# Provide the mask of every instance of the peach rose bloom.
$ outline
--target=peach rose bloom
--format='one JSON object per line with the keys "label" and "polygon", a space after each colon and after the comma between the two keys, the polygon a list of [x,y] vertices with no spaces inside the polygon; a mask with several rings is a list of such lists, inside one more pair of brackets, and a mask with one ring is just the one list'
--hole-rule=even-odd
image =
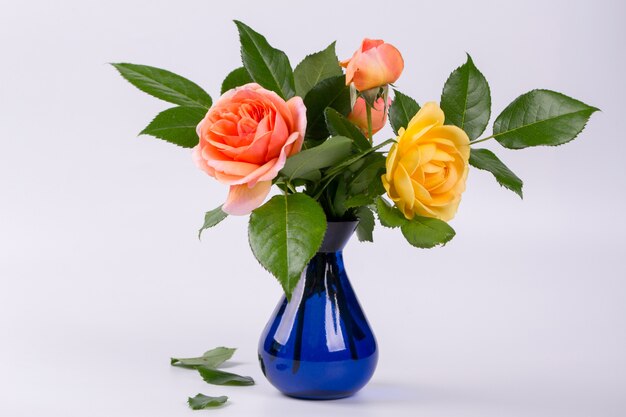
{"label": "peach rose bloom", "polygon": [[294,97],[286,102],[275,93],[265,89],[254,82],[225,92],[211,108],[197,127],[199,143],[193,150],[193,159],[199,168],[222,183],[230,186],[228,197],[222,207],[223,212],[233,215],[245,215],[261,205],[269,193],[273,180],[285,164],[287,158],[301,150],[306,127],[306,109],[301,97]]}
{"label": "peach rose bloom", "polygon": [[463,130],[455,126],[444,124],[445,114],[435,102],[427,102],[409,122],[407,129],[401,128],[398,133],[398,142],[390,149],[386,163],[386,172],[382,177],[382,182],[389,196],[408,219],[412,219],[416,215],[436,218],[447,221],[453,218],[459,205],[468,173],[468,162],[470,154],[469,138]]}
{"label": "peach rose bloom", "polygon": [[[347,117],[350,121],[360,128],[360,129],[366,136],[368,133],[368,128],[366,108],[366,101],[360,96],[356,101],[354,107]],[[372,114],[372,134],[375,134],[383,128],[387,119],[387,112],[385,111],[384,100],[383,98],[378,98],[373,107],[371,112]],[[388,98],[387,110],[391,103],[391,99]]]}
{"label": "peach rose bloom", "polygon": [[381,40],[374,40],[365,38],[362,42],[361,46],[353,55],[350,59],[340,62],[341,66],[346,68],[346,85],[353,83],[357,90],[363,91],[395,82],[400,76],[404,67],[404,62],[401,54],[395,47]]}

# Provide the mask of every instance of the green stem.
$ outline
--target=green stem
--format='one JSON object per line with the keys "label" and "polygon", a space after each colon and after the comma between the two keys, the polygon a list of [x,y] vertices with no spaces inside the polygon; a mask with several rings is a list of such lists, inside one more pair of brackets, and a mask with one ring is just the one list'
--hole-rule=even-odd
{"label": "green stem", "polygon": [[387,144],[396,142],[396,139],[388,139],[380,144],[358,154],[332,168],[325,172],[326,177],[333,175],[339,172],[348,166],[362,158],[379,149],[387,145]]}
{"label": "green stem", "polygon": [[340,174],[339,173],[340,172],[335,173],[329,177],[328,177],[326,181],[317,192],[313,197],[316,200],[318,200],[321,196],[324,191],[336,176]]}
{"label": "green stem", "polygon": [[470,141],[470,145],[471,145],[486,141],[490,139],[494,138],[494,135],[492,135],[485,138],[479,139],[472,141]]}
{"label": "green stem", "polygon": [[371,106],[366,101],[366,111],[368,127],[368,136],[370,143],[373,143],[372,123],[372,115]]}
{"label": "green stem", "polygon": [[293,185],[289,182],[286,182],[286,185],[289,190],[293,193],[297,193],[297,191]]}

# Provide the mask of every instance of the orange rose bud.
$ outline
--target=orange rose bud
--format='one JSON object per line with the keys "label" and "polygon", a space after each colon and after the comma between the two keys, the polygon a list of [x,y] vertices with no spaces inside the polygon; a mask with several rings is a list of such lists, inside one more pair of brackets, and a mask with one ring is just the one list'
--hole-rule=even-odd
{"label": "orange rose bud", "polygon": [[401,54],[395,47],[381,40],[374,40],[365,38],[362,42],[361,46],[353,55],[350,59],[340,62],[341,66],[346,68],[346,85],[353,83],[357,90],[363,91],[393,83],[400,77],[404,67],[404,62]]}
{"label": "orange rose bud", "polygon": [[[347,117],[350,121],[356,125],[364,134],[368,135],[368,128],[366,108],[366,101],[360,96],[356,101],[354,107]],[[385,107],[383,98],[378,98],[372,109],[372,134],[375,134],[383,128],[387,119],[387,113]],[[391,99],[388,99],[387,109],[391,103]]]}

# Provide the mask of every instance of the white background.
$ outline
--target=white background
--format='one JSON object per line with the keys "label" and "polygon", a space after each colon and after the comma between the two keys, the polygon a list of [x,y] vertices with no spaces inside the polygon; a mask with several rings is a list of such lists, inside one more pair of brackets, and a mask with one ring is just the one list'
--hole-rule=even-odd
{"label": "white background", "polygon": [[[229,395],[232,402],[221,410],[198,412],[225,415],[329,415],[610,417],[626,416],[626,278],[625,257],[626,167],[624,53],[626,6],[620,1],[478,1],[438,2],[256,1],[1,1],[0,21],[0,417],[153,416],[193,415],[184,402],[194,394]],[[376,229],[374,245],[351,242],[345,252],[348,271],[378,339],[381,353],[378,370],[370,384],[354,398],[330,402],[306,402],[283,397],[266,382],[256,362],[256,342],[281,293],[277,282],[257,265],[247,245],[246,218],[230,218],[199,241],[195,236],[204,212],[222,203],[227,190],[193,166],[189,151],[152,138],[135,136],[165,104],[134,89],[105,63],[123,61],[165,67],[200,83],[216,98],[223,77],[240,63],[234,17],[248,23],[289,55],[293,64],[336,39],[339,58],[349,57],[363,37],[381,37],[401,49],[407,65],[397,87],[420,101],[438,100],[443,82],[469,51],[491,84],[494,117],[517,95],[537,87],[559,90],[601,108],[579,139],[562,147],[509,151],[488,144],[525,182],[525,200],[499,187],[488,173],[472,170],[460,210],[453,223],[458,235],[446,248],[424,251],[409,247],[397,231]],[[208,386],[192,371],[169,367],[169,356],[193,356],[218,345],[239,347],[232,371],[253,376],[258,384],[249,388]]]}

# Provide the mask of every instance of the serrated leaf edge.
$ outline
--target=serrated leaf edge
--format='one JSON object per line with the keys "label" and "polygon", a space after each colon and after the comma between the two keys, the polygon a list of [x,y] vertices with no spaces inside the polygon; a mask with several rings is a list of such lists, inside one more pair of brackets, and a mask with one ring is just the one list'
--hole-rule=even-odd
{"label": "serrated leaf edge", "polygon": [[[207,95],[212,104],[212,98],[204,89],[194,82],[180,75],[168,70],[161,68],[145,65],[120,62],[122,63],[108,63],[115,68],[122,77],[125,80],[134,87],[147,94],[162,101],[178,105],[176,106],[189,107],[197,107],[208,110],[210,107],[166,85],[156,80],[125,66],[126,65],[137,65],[156,69],[168,72],[185,80],[196,87]],[[133,83],[126,77],[120,69],[120,67],[147,78],[149,78],[153,81],[158,82],[161,86],[165,87],[169,90],[190,100],[191,104],[182,104],[161,98],[154,95],[154,94],[144,90]],[[192,103],[195,103],[195,106]]]}
{"label": "serrated leaf edge", "polygon": [[[495,133],[491,136],[497,140],[498,136],[511,133],[517,130],[529,127],[537,124],[546,122],[567,116],[575,115],[579,113],[589,112],[588,118],[579,131],[570,139],[564,142],[556,144],[543,144],[528,146],[528,147],[547,146],[554,147],[563,145],[570,142],[575,139],[580,135],[587,125],[590,117],[596,112],[602,110],[594,106],[591,106],[579,100],[556,91],[547,89],[533,89],[516,97],[511,103],[504,108],[496,118],[494,122],[494,128],[499,119],[506,110],[507,110],[522,97],[533,92],[542,91],[556,94],[580,103],[589,108],[583,109],[570,113],[565,114],[552,118],[542,120],[521,126],[517,128],[496,134]],[[508,147],[499,142],[504,148],[515,150],[526,149],[527,147]]]}

